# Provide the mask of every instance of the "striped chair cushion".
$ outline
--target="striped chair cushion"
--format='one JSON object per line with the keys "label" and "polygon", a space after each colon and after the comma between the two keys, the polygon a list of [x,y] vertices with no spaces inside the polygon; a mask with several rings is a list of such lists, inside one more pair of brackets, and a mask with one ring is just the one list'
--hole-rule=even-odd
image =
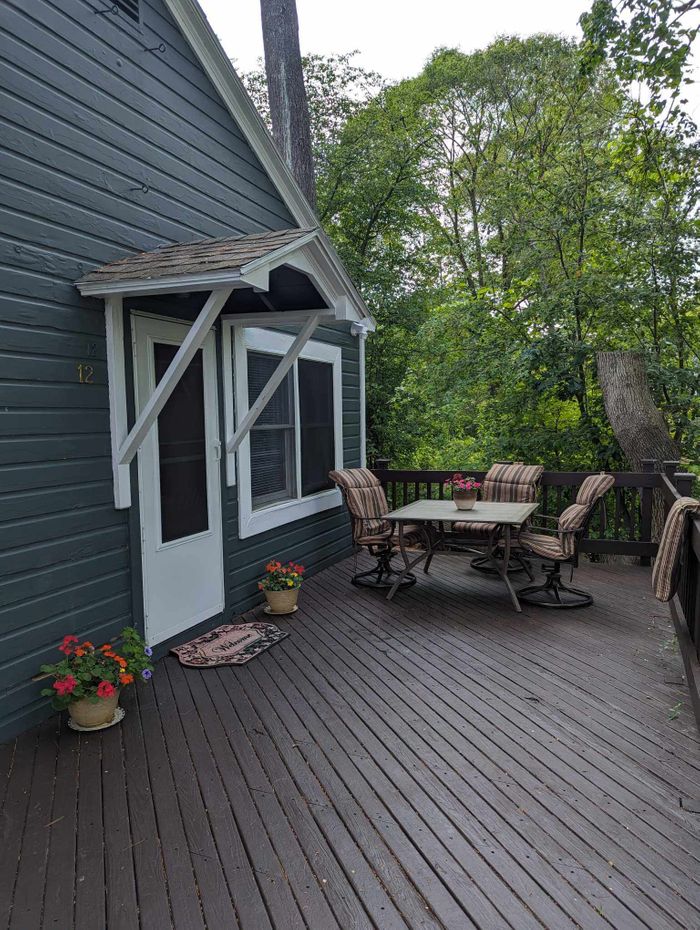
{"label": "striped chair cushion", "polygon": [[671,507],[664,527],[652,573],[652,586],[655,597],[660,601],[667,602],[671,600],[677,590],[680,574],[680,558],[685,534],[686,522],[686,515],[690,513],[700,514],[700,501],[689,497],[682,497],[675,501]]}
{"label": "striped chair cushion", "polygon": [[595,503],[614,485],[614,476],[605,473],[601,473],[596,475],[592,475],[586,478],[580,487],[577,494],[576,503],[590,505]]}
{"label": "striped chair cushion", "polygon": [[[536,498],[538,485],[544,469],[539,465],[526,465],[522,463],[499,463],[492,466],[485,477],[481,490],[482,500],[494,502],[522,503],[533,502]],[[477,539],[487,539],[496,530],[496,524],[483,524],[467,521],[459,521],[453,525],[453,531]]]}
{"label": "striped chair cushion", "polygon": [[563,551],[567,553],[567,557],[573,556],[575,551],[576,541],[575,533],[584,527],[589,514],[591,510],[591,504],[574,503],[565,509],[560,515],[558,521],[558,530],[560,531],[561,547]]}
{"label": "striped chair cushion", "polygon": [[536,498],[537,488],[544,469],[541,465],[527,465],[522,463],[500,464],[492,465],[485,477],[482,489],[482,499],[489,501],[517,503],[533,502]]}
{"label": "striped chair cushion", "polygon": [[356,540],[368,536],[391,535],[392,529],[392,524],[382,518],[390,511],[383,488],[379,483],[371,486],[359,487],[350,486],[345,489],[345,496],[348,508],[354,520],[354,535]]}
{"label": "striped chair cushion", "polygon": [[[398,528],[392,527],[388,533],[383,533],[372,535],[368,534],[359,538],[355,541],[361,545],[375,545],[389,541],[394,545],[399,546],[399,539]],[[410,547],[414,546],[421,541],[421,527],[411,524],[405,524],[404,529],[404,542],[406,546]]]}
{"label": "striped chair cushion", "polygon": [[559,537],[536,533],[527,529],[523,529],[519,535],[519,542],[522,547],[545,559],[550,559],[556,561],[562,561],[567,559],[571,556],[565,550]]}
{"label": "striped chair cushion", "polygon": [[329,478],[343,489],[377,486],[381,484],[378,478],[368,469],[363,467],[350,469],[334,470],[329,473]]}
{"label": "striped chair cushion", "polygon": [[498,524],[492,523],[482,523],[466,521],[460,521],[453,524],[453,532],[467,535],[471,538],[486,539],[498,528]]}

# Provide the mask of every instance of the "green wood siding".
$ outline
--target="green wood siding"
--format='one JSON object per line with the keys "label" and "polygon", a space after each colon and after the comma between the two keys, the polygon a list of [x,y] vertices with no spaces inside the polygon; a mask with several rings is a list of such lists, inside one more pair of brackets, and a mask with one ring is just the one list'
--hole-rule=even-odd
{"label": "green wood siding", "polygon": [[[3,94],[0,187],[0,639],[0,740],[26,727],[47,713],[32,676],[41,663],[55,657],[55,645],[66,631],[103,641],[140,616],[138,566],[138,498],[129,512],[113,508],[103,312],[101,301],[81,299],[72,283],[88,269],[134,251],[150,249],[163,243],[293,226],[294,221],[160,0],[141,0],[141,25],[108,13],[97,15],[94,0],[8,0],[0,6],[0,90]],[[229,610],[249,604],[255,558],[243,553],[235,537],[235,493],[225,494],[231,570],[228,587]],[[337,512],[305,527],[291,525],[289,547],[302,558],[318,535],[324,559],[343,548],[342,517]],[[356,382],[356,347],[350,336],[338,335],[347,342],[349,379]],[[93,384],[79,384],[77,367],[82,362],[93,366]],[[358,416],[356,387],[348,387],[347,416]],[[360,425],[348,429],[349,462]],[[164,42],[166,52],[145,51]]]}

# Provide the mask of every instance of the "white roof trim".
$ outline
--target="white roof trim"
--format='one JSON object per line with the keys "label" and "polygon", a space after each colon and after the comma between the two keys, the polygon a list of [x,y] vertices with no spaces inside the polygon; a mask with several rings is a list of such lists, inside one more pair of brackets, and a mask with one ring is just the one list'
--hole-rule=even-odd
{"label": "white roof trim", "polygon": [[[300,226],[318,226],[318,220],[298,185],[292,173],[277,149],[262,119],[215,34],[197,0],[164,0],[183,35],[189,43],[203,68],[291,213]],[[354,305],[359,316],[369,320],[374,330],[374,320],[325,233],[320,231],[318,238],[343,287],[346,297]]]}

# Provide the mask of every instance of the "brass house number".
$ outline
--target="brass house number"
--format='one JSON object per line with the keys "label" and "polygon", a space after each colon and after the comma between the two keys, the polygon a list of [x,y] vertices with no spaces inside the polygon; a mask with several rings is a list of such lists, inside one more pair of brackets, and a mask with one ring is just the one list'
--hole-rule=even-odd
{"label": "brass house number", "polygon": [[84,363],[77,363],[77,369],[79,382],[83,384],[90,384],[94,383],[94,368],[92,365]]}

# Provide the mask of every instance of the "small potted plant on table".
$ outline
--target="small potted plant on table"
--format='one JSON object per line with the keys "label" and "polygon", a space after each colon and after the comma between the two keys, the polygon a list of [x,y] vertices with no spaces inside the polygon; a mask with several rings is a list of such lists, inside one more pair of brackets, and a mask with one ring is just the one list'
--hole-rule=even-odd
{"label": "small potted plant on table", "polygon": [[266,576],[258,582],[258,588],[264,592],[267,602],[266,612],[270,614],[289,614],[297,610],[298,592],[303,580],[304,567],[291,561],[284,567],[280,561],[272,560],[266,566]]}
{"label": "small potted plant on table", "polygon": [[471,510],[475,505],[478,495],[478,491],[482,484],[473,477],[465,477],[460,473],[455,473],[452,477],[447,479],[444,483],[445,489],[450,488],[452,492],[452,498],[456,507],[461,510]]}
{"label": "small potted plant on table", "polygon": [[55,679],[51,687],[41,691],[42,695],[52,697],[54,709],[61,710],[67,708],[70,716],[69,724],[75,729],[87,730],[103,728],[119,722],[124,717],[124,710],[118,707],[119,691],[138,680],[148,681],[154,671],[150,659],[152,652],[134,628],[127,627],[122,631],[120,648],[107,643],[97,648],[88,640],[81,642],[77,636],[68,633],[59,647],[65,658],[55,664],[42,666],[40,672]]}

